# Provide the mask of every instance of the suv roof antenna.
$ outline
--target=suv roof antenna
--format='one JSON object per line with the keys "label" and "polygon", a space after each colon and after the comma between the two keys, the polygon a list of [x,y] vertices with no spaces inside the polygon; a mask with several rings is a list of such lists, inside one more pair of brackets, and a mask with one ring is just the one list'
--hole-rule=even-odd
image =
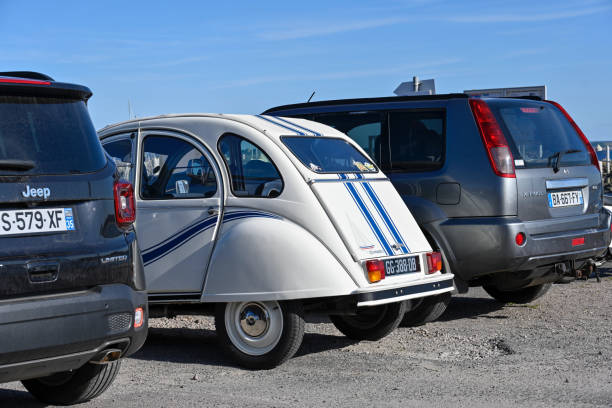
{"label": "suv roof antenna", "polygon": [[315,95],[316,91],[313,91],[310,97],[308,98],[307,103],[309,103],[313,97]]}
{"label": "suv roof antenna", "polygon": [[128,120],[130,120],[134,118],[132,109],[130,100],[128,98]]}

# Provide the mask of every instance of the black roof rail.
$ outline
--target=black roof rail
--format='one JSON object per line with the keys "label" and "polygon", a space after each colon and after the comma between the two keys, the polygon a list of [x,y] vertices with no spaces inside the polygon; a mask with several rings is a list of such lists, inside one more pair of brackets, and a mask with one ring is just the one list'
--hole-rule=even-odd
{"label": "black roof rail", "polygon": [[378,97],[364,98],[344,99],[320,101],[302,103],[283,105],[271,108],[262,113],[264,114],[287,109],[303,108],[321,106],[352,104],[380,103],[389,102],[395,102],[421,100],[434,100],[459,98],[463,99],[468,98],[468,94],[458,93],[451,93],[449,94],[419,95],[413,96],[398,96]]}
{"label": "black roof rail", "polygon": [[30,71],[9,71],[7,72],[0,72],[0,76],[1,76],[30,79],[39,80],[50,81],[54,81],[54,79],[47,75],[41,73]]}

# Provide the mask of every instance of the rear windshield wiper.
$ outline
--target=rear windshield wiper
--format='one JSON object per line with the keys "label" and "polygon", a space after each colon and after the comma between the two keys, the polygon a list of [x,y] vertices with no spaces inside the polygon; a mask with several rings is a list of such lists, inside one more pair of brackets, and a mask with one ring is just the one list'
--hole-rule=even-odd
{"label": "rear windshield wiper", "polygon": [[583,151],[575,149],[569,149],[571,150],[561,151],[557,152],[549,157],[549,164],[552,159],[556,159],[553,166],[553,170],[556,174],[559,170],[559,166],[561,159],[562,155],[567,154],[575,153],[579,153]]}
{"label": "rear windshield wiper", "polygon": [[29,170],[35,167],[35,162],[28,160],[17,160],[5,159],[0,161],[0,170],[6,170],[25,171]]}

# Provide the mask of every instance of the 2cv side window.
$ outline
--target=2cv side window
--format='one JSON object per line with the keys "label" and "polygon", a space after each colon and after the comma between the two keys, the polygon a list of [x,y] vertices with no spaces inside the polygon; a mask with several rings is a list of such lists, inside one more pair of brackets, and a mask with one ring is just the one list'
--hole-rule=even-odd
{"label": "2cv side window", "polygon": [[217,182],[214,170],[205,156],[191,144],[179,138],[163,136],[147,136],[143,142],[143,152],[141,166],[142,170],[141,174],[140,193],[142,199],[164,200],[179,199],[206,198],[214,196],[217,190]]}
{"label": "2cv side window", "polygon": [[278,170],[269,157],[260,148],[241,137],[233,134],[225,134],[220,139],[218,146],[220,152],[224,160],[231,178],[231,187],[234,195],[240,197],[258,197],[273,198],[279,196],[282,191],[284,186],[282,178]]}

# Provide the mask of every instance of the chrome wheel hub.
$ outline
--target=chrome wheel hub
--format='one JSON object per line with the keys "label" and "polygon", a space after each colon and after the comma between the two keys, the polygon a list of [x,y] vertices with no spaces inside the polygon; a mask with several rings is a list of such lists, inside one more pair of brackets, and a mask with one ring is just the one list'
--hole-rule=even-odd
{"label": "chrome wheel hub", "polygon": [[225,310],[225,325],[229,339],[236,348],[247,355],[258,356],[266,354],[273,350],[280,340],[283,332],[283,314],[279,303],[275,301],[249,301],[245,302],[232,302],[227,304]]}
{"label": "chrome wheel hub", "polygon": [[265,334],[269,326],[269,315],[266,310],[256,303],[248,303],[243,308],[240,314],[240,326],[247,335],[253,337],[259,337]]}

